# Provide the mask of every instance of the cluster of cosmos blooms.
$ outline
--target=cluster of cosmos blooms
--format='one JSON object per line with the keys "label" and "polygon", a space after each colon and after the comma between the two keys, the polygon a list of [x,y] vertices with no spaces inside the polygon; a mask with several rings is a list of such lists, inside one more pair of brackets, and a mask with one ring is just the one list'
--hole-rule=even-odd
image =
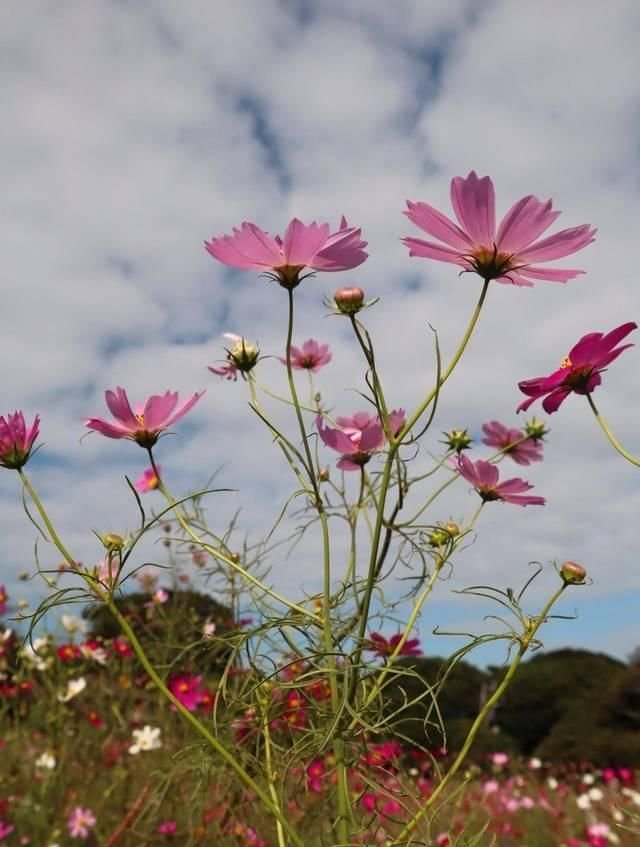
{"label": "cluster of cosmos blooms", "polygon": [[[176,712],[169,704],[154,713],[154,726],[140,706],[116,719],[105,703],[107,691],[134,692],[134,700],[148,689],[148,678],[137,670],[131,646],[123,636],[106,640],[87,637],[85,620],[63,614],[64,641],[43,637],[23,646],[9,630],[0,631],[0,674],[6,675],[11,648],[22,653],[22,683],[0,689],[0,710],[20,701],[22,720],[39,701],[39,691],[61,688],[51,707],[59,709],[66,722],[91,727],[84,743],[94,744],[93,761],[103,759],[106,773],[120,761],[160,768],[164,757],[174,755],[171,725]],[[597,770],[585,764],[562,770],[535,758],[520,763],[501,751],[485,756],[483,767],[473,766],[470,782],[447,823],[432,833],[438,847],[451,847],[466,828],[469,817],[481,809],[491,818],[491,832],[511,843],[524,843],[530,826],[544,824],[562,847],[610,847],[621,842],[615,825],[626,821],[625,815],[640,807],[640,793],[635,787],[636,775],[631,769],[617,766]],[[384,844],[407,814],[407,785],[412,784],[414,797],[428,799],[437,782],[433,764],[447,757],[446,749],[425,751],[405,746],[397,740],[362,739],[361,753],[347,775],[352,802],[368,826],[359,844]],[[270,726],[272,737],[284,744],[308,729],[313,706],[331,698],[327,679],[315,676],[303,659],[286,660],[271,683]],[[289,807],[292,818],[303,822],[335,788],[335,762],[330,750],[297,760],[287,771],[291,784]],[[256,826],[240,819],[231,797],[227,803],[221,790],[212,806],[202,812],[202,831],[212,838],[223,836],[235,846],[267,847],[268,842]],[[71,839],[82,841],[114,828],[104,804],[94,805],[76,788],[66,809],[61,809],[62,827]],[[28,750],[34,786],[64,777],[67,755],[60,748],[61,742],[42,727],[32,732]],[[172,693],[189,711],[210,714],[216,703],[215,684],[187,671],[173,671],[167,680]],[[262,732],[262,720],[255,708],[249,708],[229,723],[235,745],[251,748]],[[157,818],[148,824],[149,844],[185,838],[185,822],[159,809]],[[0,797],[0,844],[35,844],[26,830],[11,821],[11,802]],[[401,639],[399,633],[388,638],[373,632],[367,646],[385,661]],[[408,639],[401,648],[404,655],[420,654],[418,639]],[[64,838],[58,837],[37,847],[59,847]],[[0,737],[0,752],[6,742]]]}
{"label": "cluster of cosmos blooms", "polygon": [[[490,177],[479,178],[473,170],[466,178],[456,177],[451,182],[451,199],[456,222],[425,202],[408,202],[407,218],[433,240],[411,237],[402,238],[411,255],[449,263],[480,276],[486,284],[491,281],[529,287],[538,281],[566,282],[584,271],[547,267],[547,263],[574,253],[593,242],[596,231],[586,224],[541,237],[561,214],[552,210],[552,204],[529,195],[516,202],[497,225],[494,188]],[[350,227],[343,216],[339,229],[332,233],[328,225],[291,220],[283,236],[273,237],[252,223],[245,222],[232,233],[204,243],[211,257],[232,268],[259,271],[290,291],[315,272],[346,271],[360,266],[367,258],[360,228]],[[629,321],[607,333],[594,332],[581,337],[553,373],[518,383],[526,398],[517,408],[526,411],[538,399],[547,413],[555,412],[570,393],[589,395],[601,382],[603,370],[631,345],[621,343],[637,326]],[[199,391],[179,405],[177,392],[151,396],[143,404],[132,406],[123,387],[105,394],[111,420],[91,416],[84,422],[89,429],[113,439],[129,438],[147,450],[154,446],[160,435],[189,411],[204,393]],[[407,419],[401,408],[390,413],[386,422],[366,412],[337,417],[334,426],[327,426],[324,413],[317,414],[316,425],[323,444],[340,454],[338,468],[347,471],[359,470],[392,437],[402,431]],[[544,505],[544,498],[525,493],[532,487],[519,477],[500,482],[498,468],[487,462],[458,455],[455,468],[471,484],[485,501],[498,500],[523,505]],[[19,470],[28,460],[39,432],[39,415],[28,428],[22,411],[0,417],[0,464]],[[542,457],[535,432],[527,445],[521,441],[525,434],[493,424],[488,439],[522,465]],[[244,377],[259,361],[260,350],[240,336],[226,334],[233,343],[224,364],[211,366],[210,370],[226,378],[236,378],[239,371]],[[311,338],[279,360],[289,367],[315,372],[332,360],[328,347]],[[342,288],[335,294],[334,309],[351,316],[367,305],[361,288]],[[148,469],[136,485],[140,491],[148,490],[161,484],[155,469]]]}

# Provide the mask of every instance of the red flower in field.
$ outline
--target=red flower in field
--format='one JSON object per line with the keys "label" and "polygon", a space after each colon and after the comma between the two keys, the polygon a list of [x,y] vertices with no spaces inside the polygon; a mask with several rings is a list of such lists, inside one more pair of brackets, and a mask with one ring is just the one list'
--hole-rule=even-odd
{"label": "red flower in field", "polygon": [[122,658],[128,658],[133,656],[133,650],[128,640],[117,636],[112,642],[112,647],[115,653]]}
{"label": "red flower in field", "polygon": [[541,440],[529,438],[523,430],[507,427],[497,421],[490,421],[481,427],[486,436],[481,441],[486,445],[500,450],[519,465],[528,465],[536,461],[543,461],[543,446]]}
{"label": "red flower in field", "polygon": [[[291,368],[300,370],[305,369],[313,372],[317,372],[325,365],[331,361],[332,355],[327,344],[320,344],[313,339],[309,339],[303,343],[302,348],[291,346]],[[279,357],[279,360],[286,365],[286,357]]]}
{"label": "red flower in field", "polygon": [[184,416],[202,396],[203,392],[196,393],[176,409],[179,394],[168,391],[163,395],[154,395],[147,399],[145,403],[132,409],[124,389],[117,387],[115,391],[108,390],[105,395],[107,405],[115,420],[109,421],[95,417],[86,419],[85,424],[88,428],[113,439],[129,438],[145,448],[150,448],[156,443],[160,435],[172,424]]}
{"label": "red flower in field", "polygon": [[92,710],[88,712],[86,716],[87,720],[93,727],[97,729],[101,729],[105,726],[105,722],[97,712]]}
{"label": "red flower in field", "polygon": [[542,202],[530,194],[515,203],[503,218],[496,232],[494,185],[489,177],[479,178],[473,170],[466,178],[456,177],[451,181],[451,201],[460,226],[428,204],[407,201],[408,209],[404,214],[417,226],[440,243],[410,237],[401,239],[410,250],[410,256],[424,257],[458,265],[466,271],[474,271],[485,280],[530,287],[538,280],[565,282],[585,272],[581,270],[548,269],[537,265],[573,254],[593,241],[597,231],[586,225],[564,230],[542,240],[538,240],[561,213],[551,211],[552,201]]}
{"label": "red flower in field", "polygon": [[[375,632],[370,634],[369,638],[369,642],[365,647],[366,650],[372,651],[382,657],[392,655],[398,645],[403,637],[403,633],[397,633],[393,635],[388,639],[380,633]],[[404,655],[413,656],[422,655],[422,651],[419,647],[420,641],[417,637],[405,641],[398,655]]]}
{"label": "red flower in field", "polygon": [[234,228],[232,236],[224,235],[205,243],[205,248],[215,259],[233,268],[263,271],[285,288],[292,289],[302,281],[300,274],[306,267],[312,270],[334,272],[355,268],[364,262],[368,256],[363,249],[368,244],[360,239],[361,229],[348,226],[346,219],[342,217],[340,229],[331,235],[329,224],[318,225],[315,221],[307,226],[295,217],[289,224],[283,238],[279,236],[272,237],[252,223],[244,222],[239,230]]}
{"label": "red flower in field", "polygon": [[309,765],[306,770],[306,784],[308,790],[317,793],[323,792],[324,787],[324,779],[326,772],[326,765],[323,757],[316,757]]}
{"label": "red flower in field", "polygon": [[521,506],[534,505],[544,505],[546,501],[543,497],[524,494],[530,490],[534,487],[520,478],[513,478],[499,483],[499,472],[497,466],[479,459],[475,463],[462,454],[452,462],[463,478],[470,482],[476,491],[485,502],[494,501],[501,501]]}
{"label": "red flower in field", "polygon": [[308,702],[302,693],[296,690],[291,690],[286,697],[284,710],[281,717],[286,724],[292,728],[300,728],[306,726],[308,719]]}
{"label": "red flower in field", "polygon": [[529,397],[519,405],[517,411],[527,410],[537,399],[543,398],[543,408],[548,413],[554,413],[570,394],[589,395],[601,382],[601,372],[625,350],[634,345],[628,344],[618,347],[619,342],[637,327],[636,322],[629,322],[619,326],[607,334],[595,332],[583,336],[571,350],[558,369],[548,376],[525,380],[518,384],[520,390]]}
{"label": "red flower in field", "polygon": [[80,649],[74,644],[69,643],[67,644],[63,644],[58,647],[56,651],[58,658],[63,662],[69,662],[84,658]]}

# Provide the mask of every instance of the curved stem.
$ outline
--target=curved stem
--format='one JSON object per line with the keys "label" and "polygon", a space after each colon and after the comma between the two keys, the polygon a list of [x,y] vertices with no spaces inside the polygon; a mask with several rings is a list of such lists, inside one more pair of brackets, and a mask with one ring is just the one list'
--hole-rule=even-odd
{"label": "curved stem", "polygon": [[539,615],[530,619],[529,625],[519,640],[519,647],[516,655],[499,685],[491,696],[485,703],[473,723],[462,747],[451,767],[425,803],[412,819],[408,822],[391,844],[396,845],[406,845],[406,839],[414,831],[418,824],[440,796],[464,763],[479,730],[508,687],[533,639],[541,625],[546,621],[549,611],[567,587],[567,583],[563,583],[546,604]]}
{"label": "curved stem", "polygon": [[636,458],[624,449],[614,436],[605,420],[597,408],[592,398],[592,394],[586,394],[587,400],[600,426],[613,448],[630,463],[637,467],[640,467],[640,460]]}
{"label": "curved stem", "polygon": [[399,444],[412,428],[437,395],[440,389],[446,382],[457,365],[464,352],[477,323],[488,291],[489,280],[485,280],[483,286],[480,297],[474,311],[466,331],[453,357],[446,369],[442,374],[438,382],[431,391],[415,413],[405,424],[396,437],[395,441]]}

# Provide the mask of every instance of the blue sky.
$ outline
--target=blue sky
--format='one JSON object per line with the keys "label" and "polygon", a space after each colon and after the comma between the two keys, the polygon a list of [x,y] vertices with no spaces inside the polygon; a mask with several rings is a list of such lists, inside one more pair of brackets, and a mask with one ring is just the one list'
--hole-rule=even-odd
{"label": "blue sky", "polygon": [[[398,0],[299,2],[52,2],[41,1],[4,7],[0,33],[5,119],[2,138],[4,275],[2,410],[42,414],[42,449],[29,469],[67,543],[85,563],[102,557],[91,530],[127,530],[137,520],[122,477],[141,473],[145,457],[133,444],[82,437],[82,418],[104,412],[103,390],[122,384],[135,399],[170,388],[185,394],[207,387],[199,407],[159,447],[159,459],[175,491],[199,488],[222,465],[221,483],[241,490],[215,505],[223,522],[243,503],[243,526],[255,534],[269,524],[272,503],[288,495],[291,483],[268,436],[248,409],[245,387],[215,380],[205,367],[223,355],[221,333],[231,331],[259,340],[264,353],[282,354],[285,313],[282,293],[250,273],[237,274],[210,260],[201,243],[248,219],[276,233],[294,216],[337,222],[344,213],[369,242],[370,259],[352,274],[319,276],[299,288],[297,341],[313,336],[332,345],[335,361],[319,375],[318,387],[339,413],[351,413],[364,368],[343,323],[325,319],[322,298],[341,284],[359,284],[382,302],[366,316],[395,405],[413,408],[434,375],[429,323],[437,328],[445,357],[453,351],[477,296],[477,281],[447,266],[409,258],[398,238],[417,234],[401,214],[406,199],[423,200],[449,212],[449,179],[473,169],[494,179],[499,214],[525,193],[553,199],[563,227],[589,222],[600,229],[596,243],[564,265],[582,267],[588,274],[564,286],[543,282],[530,291],[494,286],[464,363],[449,383],[427,450],[446,428],[467,426],[475,432],[491,418],[516,426],[517,381],[552,370],[580,335],[640,317],[635,250],[640,207],[637,135],[640,99],[635,51],[640,31],[640,10],[634,0],[619,0],[613,12],[598,4]],[[444,649],[428,635],[434,625],[465,630],[478,614],[449,591],[477,582],[516,586],[526,578],[530,560],[575,559],[587,565],[594,584],[573,594],[562,611],[579,615],[577,621],[553,623],[545,640],[548,648],[570,644],[626,656],[640,641],[636,521],[640,505],[637,473],[610,451],[584,403],[573,397],[552,419],[545,463],[525,474],[549,500],[545,509],[486,508],[475,544],[464,553],[420,624],[427,652]],[[34,532],[21,509],[17,479],[6,471],[0,476],[2,577],[14,599],[40,596],[15,574],[33,567]],[[632,350],[614,364],[596,398],[622,442],[639,451],[636,416],[640,351]],[[309,542],[288,562],[272,562],[272,583],[295,595],[318,586],[315,547]],[[433,520],[471,515],[476,496],[460,485]],[[261,377],[274,388],[283,387],[281,366],[268,359]],[[53,565],[58,555],[41,545],[40,556]]]}

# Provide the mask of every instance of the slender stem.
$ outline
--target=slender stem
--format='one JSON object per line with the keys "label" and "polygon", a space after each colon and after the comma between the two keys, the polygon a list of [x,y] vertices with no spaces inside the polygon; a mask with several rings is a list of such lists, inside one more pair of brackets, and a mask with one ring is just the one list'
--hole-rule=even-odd
{"label": "slender stem", "polygon": [[394,434],[388,430],[388,411],[381,383],[379,379],[375,365],[375,359],[371,347],[365,341],[360,330],[361,325],[357,320],[355,315],[351,315],[350,319],[355,334],[368,363],[373,380],[375,399],[381,413],[382,422],[386,437],[390,441]]}
{"label": "slender stem", "polygon": [[499,685],[491,696],[485,703],[473,723],[461,749],[448,772],[421,808],[407,824],[392,843],[396,845],[406,844],[407,837],[414,831],[418,824],[440,796],[464,763],[477,734],[487,717],[503,695],[509,685],[540,626],[546,621],[549,611],[567,587],[567,583],[563,583],[560,588],[554,593],[538,616],[531,618],[525,632],[519,639],[519,647],[516,655]]}
{"label": "slender stem", "polygon": [[[275,786],[275,782],[277,775],[273,767],[271,747],[271,740],[269,722],[266,704],[264,705],[262,727],[263,731],[265,755],[265,768],[269,790],[273,805],[277,807],[282,815],[281,807]],[[276,818],[276,827],[278,843],[279,847],[286,847],[285,834],[280,818]]]}
{"label": "slender stem", "polygon": [[395,438],[398,443],[402,441],[434,399],[457,365],[464,352],[477,323],[488,291],[489,280],[485,280],[483,286],[480,297],[465,333],[452,359],[446,369],[442,374],[438,382],[431,391],[415,413],[405,424]]}
{"label": "slender stem", "polygon": [[77,563],[68,551],[59,537],[56,532],[37,494],[22,469],[23,468],[19,468],[18,473],[25,488],[28,492],[49,533],[52,541],[67,563],[75,570],[77,567]]}
{"label": "slender stem", "polygon": [[597,408],[592,398],[592,394],[586,394],[587,400],[600,426],[613,448],[630,463],[637,467],[640,467],[640,459],[638,459],[624,449],[614,436],[605,420]]}
{"label": "slender stem", "polygon": [[310,619],[318,625],[322,625],[322,619],[310,610],[290,601],[263,583],[222,551],[203,541],[194,531],[180,508],[170,493],[159,474],[151,448],[148,451],[151,466],[158,481],[158,487],[173,510],[179,523],[187,535],[204,550],[217,559],[223,562],[238,573],[246,580],[275,600],[281,603],[292,611]]}

